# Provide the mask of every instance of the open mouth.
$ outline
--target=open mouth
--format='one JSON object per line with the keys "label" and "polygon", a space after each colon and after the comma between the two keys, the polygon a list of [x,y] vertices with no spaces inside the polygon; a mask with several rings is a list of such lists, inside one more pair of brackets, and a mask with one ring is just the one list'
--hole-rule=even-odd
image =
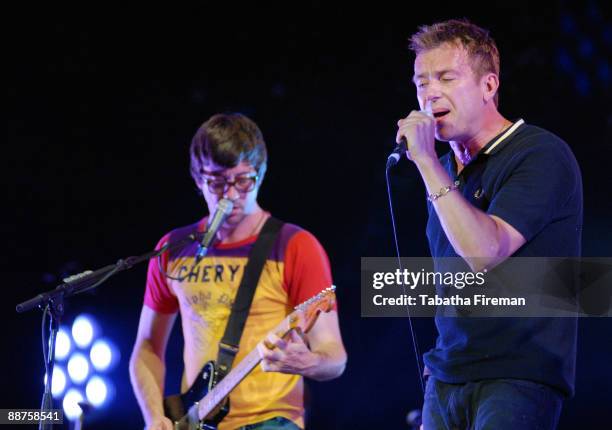
{"label": "open mouth", "polygon": [[442,118],[443,117],[449,113],[450,113],[450,110],[439,110],[441,111],[434,112],[433,115],[436,119]]}

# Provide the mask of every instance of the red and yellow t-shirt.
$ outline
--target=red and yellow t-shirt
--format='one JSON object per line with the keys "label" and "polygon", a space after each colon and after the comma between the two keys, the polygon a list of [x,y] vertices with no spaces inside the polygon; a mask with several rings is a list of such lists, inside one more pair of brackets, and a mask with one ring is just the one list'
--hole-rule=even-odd
{"label": "red and yellow t-shirt", "polygon": [[[195,242],[177,251],[163,253],[162,259],[152,259],[149,264],[144,304],[159,313],[173,313],[180,309],[184,342],[185,370],[181,384],[183,393],[193,383],[204,363],[217,357],[219,343],[223,335],[251,248],[256,240],[254,236],[236,243],[218,245],[209,249],[208,254],[198,265],[192,268],[197,247]],[[292,224],[284,224],[263,269],[248,316],[234,364],[239,363],[293,308],[331,285],[331,273],[328,258],[323,248],[312,234]],[[220,423],[219,430],[232,429],[278,416],[288,418],[303,428],[303,382],[301,376],[262,371],[258,365],[232,392],[230,414]],[[168,242],[174,242],[205,228],[205,219],[195,224],[175,230],[164,236],[158,246]],[[183,281],[172,280],[164,276],[160,270],[158,260],[162,264],[164,272]]]}

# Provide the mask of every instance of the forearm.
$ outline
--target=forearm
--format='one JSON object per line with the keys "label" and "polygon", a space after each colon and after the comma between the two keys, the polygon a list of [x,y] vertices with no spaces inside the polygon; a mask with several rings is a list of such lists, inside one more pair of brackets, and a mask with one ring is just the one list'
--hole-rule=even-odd
{"label": "forearm", "polygon": [[304,376],[317,381],[324,381],[334,379],[340,376],[345,369],[347,357],[343,348],[335,344],[328,344],[324,345],[320,345],[316,350],[312,351],[312,357],[311,362],[308,367],[306,367],[302,373]]}
{"label": "forearm", "polygon": [[[473,270],[481,270],[496,264],[507,256],[506,247],[498,230],[498,225],[492,217],[471,205],[459,192],[452,191],[437,199],[432,203],[440,221],[442,227],[453,248],[458,255],[465,259]],[[418,169],[425,184],[428,194],[438,193],[441,189],[452,184],[452,179],[437,159],[431,159],[417,164]]]}
{"label": "forearm", "polygon": [[144,343],[141,346],[136,348],[133,353],[130,362],[130,377],[133,389],[144,418],[147,424],[157,417],[164,416],[163,405],[163,391],[165,372],[165,366],[163,362],[154,352],[155,351]]}

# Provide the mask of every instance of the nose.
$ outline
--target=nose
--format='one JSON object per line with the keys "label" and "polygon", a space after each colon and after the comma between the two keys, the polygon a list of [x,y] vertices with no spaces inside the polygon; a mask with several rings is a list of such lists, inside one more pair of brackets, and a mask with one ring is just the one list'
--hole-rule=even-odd
{"label": "nose", "polygon": [[423,110],[424,109],[433,104],[437,100],[441,97],[441,92],[439,86],[435,82],[431,82],[429,85],[420,92],[420,97]]}
{"label": "nose", "polygon": [[432,92],[425,97],[424,101],[425,107],[431,107],[432,104],[441,97],[439,93],[434,93]]}
{"label": "nose", "polygon": [[234,184],[229,184],[227,185],[227,189],[223,194],[223,198],[226,198],[232,201],[233,201],[237,200],[240,196],[240,192],[236,189]]}

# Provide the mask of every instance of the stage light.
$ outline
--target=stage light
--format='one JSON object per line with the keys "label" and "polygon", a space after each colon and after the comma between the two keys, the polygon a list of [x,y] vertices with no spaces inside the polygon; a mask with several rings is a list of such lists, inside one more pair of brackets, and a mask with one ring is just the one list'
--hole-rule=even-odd
{"label": "stage light", "polygon": [[63,407],[65,415],[69,420],[73,421],[79,417],[83,413],[78,403],[84,400],[83,396],[80,391],[74,389],[70,389],[66,394],[63,401]]}
{"label": "stage light", "polygon": [[93,345],[90,352],[90,359],[94,367],[98,370],[103,371],[109,368],[113,360],[113,349],[109,343],[105,340],[100,339],[96,341]]}
{"label": "stage light", "polygon": [[80,383],[84,382],[87,377],[89,373],[89,362],[83,354],[79,353],[73,354],[68,362],[68,373],[72,382],[76,383]]}
{"label": "stage light", "polygon": [[102,329],[95,318],[87,314],[81,314],[75,318],[70,328],[60,327],[56,340],[56,356],[58,360],[64,360],[64,365],[55,367],[52,391],[53,396],[62,402],[67,419],[74,420],[81,416],[83,412],[77,403],[85,401],[95,409],[102,409],[111,403],[116,393],[114,383],[108,378],[95,372],[103,372],[108,376],[120,359],[120,351],[111,339],[102,336]]}
{"label": "stage light", "polygon": [[95,407],[99,407],[104,404],[107,399],[109,392],[108,386],[104,380],[98,376],[94,376],[88,381],[86,388],[86,392],[87,400]]}
{"label": "stage light", "polygon": [[[54,366],[53,372],[53,376],[52,385],[51,389],[53,397],[57,398],[61,396],[64,391],[66,387],[66,375],[63,369],[58,366]],[[47,379],[47,375],[45,374],[43,381],[46,387]]]}
{"label": "stage light", "polygon": [[84,348],[88,346],[91,342],[93,338],[94,334],[94,330],[93,323],[87,316],[79,315],[75,320],[72,326],[72,336],[75,342],[79,347]]}
{"label": "stage light", "polygon": [[71,342],[70,337],[65,328],[61,327],[58,332],[56,339],[55,354],[55,358],[60,361],[66,358],[70,352],[71,348]]}
{"label": "stage light", "polygon": [[52,393],[53,397],[59,397],[63,392],[66,387],[66,375],[62,368],[54,366],[53,372],[52,389]]}

